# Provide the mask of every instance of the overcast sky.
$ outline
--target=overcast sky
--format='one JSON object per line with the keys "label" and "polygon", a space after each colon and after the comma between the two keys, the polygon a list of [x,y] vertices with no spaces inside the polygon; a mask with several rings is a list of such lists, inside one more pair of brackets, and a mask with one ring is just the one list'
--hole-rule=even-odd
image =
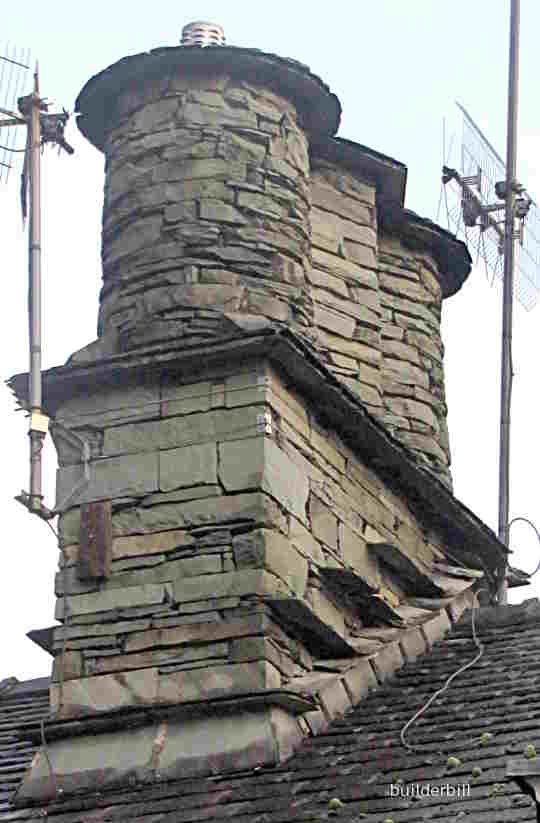
{"label": "overcast sky", "polygon": [[[275,0],[270,4],[235,2],[134,2],[28,2],[8,4],[2,13],[2,38],[29,48],[40,63],[41,95],[72,111],[77,94],[88,78],[123,56],[178,42],[181,26],[194,19],[208,19],[223,24],[230,45],[255,47],[306,62],[339,97],[344,111],[339,134],[391,156],[409,166],[406,206],[434,220],[439,200],[443,117],[448,118],[447,134],[454,133],[455,99],[463,103],[504,158],[505,148],[509,0],[389,0],[323,3]],[[100,225],[103,191],[103,157],[83,139],[71,120],[66,136],[77,152],[71,157],[48,149],[43,162],[43,286],[44,368],[56,366],[95,337],[100,277]],[[459,294],[445,302],[443,328],[446,351],[446,378],[455,494],[495,530],[497,513],[501,284],[490,285],[482,267],[477,267]],[[4,470],[0,479],[0,503],[3,519],[0,619],[2,642],[0,678],[13,675],[21,679],[50,674],[51,658],[24,637],[27,631],[53,624],[53,577],[57,562],[56,542],[44,523],[28,514],[12,497],[28,485],[28,425],[3,384],[0,388],[1,441]],[[538,502],[538,362],[540,351],[540,308],[528,314],[517,304],[514,316],[514,395],[512,411],[511,516],[522,515],[540,521]],[[0,191],[1,247],[4,317],[0,350],[2,378],[27,370],[27,238],[22,229],[18,201],[19,167]],[[537,0],[522,0],[518,176],[536,198],[540,195],[540,108],[538,101],[540,6]],[[514,564],[531,571],[540,557],[540,548],[532,531],[517,523],[511,534]],[[55,457],[49,440],[44,452],[46,504],[53,505]],[[539,593],[536,585],[510,593],[514,602]],[[447,228],[444,208],[438,221]]]}

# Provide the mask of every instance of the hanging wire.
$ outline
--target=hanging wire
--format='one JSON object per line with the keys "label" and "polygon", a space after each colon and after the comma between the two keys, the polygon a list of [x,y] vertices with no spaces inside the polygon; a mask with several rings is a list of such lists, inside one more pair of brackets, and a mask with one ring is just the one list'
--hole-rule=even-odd
{"label": "hanging wire", "polygon": [[[529,525],[534,531],[540,544],[540,531],[529,518],[519,516],[513,518],[508,525],[508,532],[511,526],[516,522],[523,522]],[[533,572],[529,574],[530,579],[537,574],[540,569],[540,560],[537,566]]]}
{"label": "hanging wire", "polygon": [[[402,728],[400,732],[400,739],[403,746],[411,752],[419,752],[425,750],[421,747],[414,746],[408,743],[405,737],[407,731],[427,710],[432,705],[435,700],[447,691],[453,681],[461,674],[475,665],[481,658],[484,652],[484,647],[478,638],[476,631],[475,620],[475,613],[479,606],[478,594],[482,591],[488,591],[484,587],[474,593],[475,601],[471,613],[471,625],[473,641],[478,651],[473,659],[460,667],[459,669],[449,676],[442,687],[436,691]],[[476,738],[468,742],[474,744],[479,742],[481,738]]]}

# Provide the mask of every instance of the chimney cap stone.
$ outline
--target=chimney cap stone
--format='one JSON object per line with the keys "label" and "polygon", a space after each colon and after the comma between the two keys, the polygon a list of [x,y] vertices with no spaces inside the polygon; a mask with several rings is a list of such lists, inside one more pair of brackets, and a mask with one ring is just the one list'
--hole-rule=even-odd
{"label": "chimney cap stone", "polygon": [[338,99],[321,79],[300,62],[258,50],[228,46],[197,48],[180,46],[164,47],[123,58],[91,78],[82,89],[75,102],[78,129],[96,148],[103,150],[106,131],[114,126],[116,102],[120,95],[137,87],[141,88],[171,74],[218,73],[242,80],[255,78],[258,85],[267,86],[293,103],[302,119],[304,127],[309,133],[321,137],[330,137],[338,131],[341,114],[341,106]]}

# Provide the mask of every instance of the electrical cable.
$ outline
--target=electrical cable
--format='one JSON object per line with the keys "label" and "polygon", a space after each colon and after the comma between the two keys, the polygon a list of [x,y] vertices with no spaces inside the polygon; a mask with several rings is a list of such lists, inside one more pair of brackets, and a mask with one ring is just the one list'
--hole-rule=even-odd
{"label": "electrical cable", "polygon": [[[524,522],[530,526],[534,531],[540,544],[540,531],[534,524],[531,520],[525,517],[519,516],[513,518],[508,525],[508,532],[510,531],[510,527],[516,522]],[[533,572],[528,575],[530,579],[539,572],[540,568],[540,560],[537,566]]]}
{"label": "electrical cable", "polygon": [[[449,676],[441,688],[436,691],[402,728],[400,732],[400,739],[403,746],[411,752],[418,752],[423,750],[419,747],[416,747],[408,743],[405,738],[406,732],[427,710],[438,697],[447,691],[452,682],[461,674],[476,664],[482,657],[484,650],[484,646],[479,640],[476,632],[475,619],[475,613],[479,606],[478,593],[487,589],[480,589],[474,593],[475,602],[471,611],[471,625],[473,641],[478,650],[478,652],[472,660],[462,666]],[[479,738],[472,741],[468,743],[475,743],[479,742]]]}

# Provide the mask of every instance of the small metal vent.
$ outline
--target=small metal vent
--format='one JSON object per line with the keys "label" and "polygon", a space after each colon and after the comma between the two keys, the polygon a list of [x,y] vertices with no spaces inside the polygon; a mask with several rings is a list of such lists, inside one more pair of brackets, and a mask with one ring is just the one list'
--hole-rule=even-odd
{"label": "small metal vent", "polygon": [[182,30],[182,34],[180,42],[182,46],[197,46],[201,47],[210,46],[220,46],[225,45],[225,36],[223,27],[217,24],[207,22],[197,21],[185,25]]}

